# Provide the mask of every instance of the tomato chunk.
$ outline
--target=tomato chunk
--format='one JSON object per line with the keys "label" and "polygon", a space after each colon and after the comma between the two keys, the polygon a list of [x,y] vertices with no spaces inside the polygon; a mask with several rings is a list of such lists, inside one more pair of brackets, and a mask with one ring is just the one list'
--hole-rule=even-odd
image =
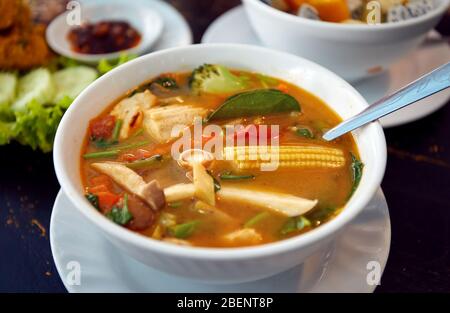
{"label": "tomato chunk", "polygon": [[114,129],[116,120],[114,116],[110,115],[109,115],[95,119],[90,122],[90,127],[91,137],[97,139],[106,139],[110,138]]}
{"label": "tomato chunk", "polygon": [[96,193],[96,194],[98,198],[100,210],[104,213],[111,211],[112,207],[119,201],[121,197],[120,196],[108,191],[104,192],[100,192]]}

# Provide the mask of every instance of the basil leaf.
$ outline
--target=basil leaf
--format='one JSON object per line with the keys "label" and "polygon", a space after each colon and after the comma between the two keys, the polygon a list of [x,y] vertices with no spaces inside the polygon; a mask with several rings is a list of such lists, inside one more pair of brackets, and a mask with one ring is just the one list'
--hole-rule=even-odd
{"label": "basil leaf", "polygon": [[310,139],[313,139],[314,137],[314,136],[311,130],[305,127],[297,126],[295,128],[295,133],[299,136]]}
{"label": "basil leaf", "polygon": [[215,111],[207,118],[207,121],[232,118],[264,115],[274,113],[290,112],[295,111],[300,111],[300,105],[294,97],[275,89],[262,89],[258,90],[250,91],[237,94],[229,98]]}
{"label": "basil leaf", "polygon": [[133,217],[131,213],[129,212],[128,207],[128,196],[126,193],[124,199],[124,204],[122,208],[117,208],[119,207],[114,206],[111,211],[105,215],[115,223],[121,225],[125,225],[132,220]]}
{"label": "basil leaf", "polygon": [[98,196],[91,193],[87,193],[85,196],[88,201],[98,210],[99,210],[99,203]]}
{"label": "basil leaf", "polygon": [[352,164],[351,162],[352,182],[352,187],[350,195],[351,197],[359,185],[362,176],[364,165],[361,161],[356,158],[352,153],[351,154],[350,152]]}
{"label": "basil leaf", "polygon": [[293,217],[289,218],[287,222],[285,223],[280,232],[282,235],[286,235],[296,231],[300,231],[306,227],[310,227],[312,225],[311,224],[310,220],[303,216],[296,216],[298,217]]}

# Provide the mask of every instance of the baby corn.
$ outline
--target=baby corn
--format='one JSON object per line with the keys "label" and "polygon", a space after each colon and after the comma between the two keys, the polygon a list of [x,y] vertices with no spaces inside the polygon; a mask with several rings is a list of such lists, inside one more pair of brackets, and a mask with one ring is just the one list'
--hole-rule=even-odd
{"label": "baby corn", "polygon": [[276,147],[241,146],[237,147],[226,147],[224,151],[225,159],[233,162],[237,169],[243,170],[260,168],[261,165],[278,160],[278,168],[338,168],[344,166],[346,161],[342,150],[321,146],[282,146]]}

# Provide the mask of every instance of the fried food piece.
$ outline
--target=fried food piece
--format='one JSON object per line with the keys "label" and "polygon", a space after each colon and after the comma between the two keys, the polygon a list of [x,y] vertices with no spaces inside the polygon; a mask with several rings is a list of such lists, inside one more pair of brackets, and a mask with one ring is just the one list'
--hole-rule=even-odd
{"label": "fried food piece", "polygon": [[4,37],[0,36],[0,69],[7,70],[16,70],[14,69],[24,70],[44,65],[48,62],[51,56],[51,53],[47,45],[44,35],[44,28],[40,26],[35,26],[27,30],[17,29],[12,30],[10,34]]}
{"label": "fried food piece", "polygon": [[18,14],[20,5],[19,0],[0,0],[0,10],[1,14],[0,23],[0,30],[4,30],[11,27],[14,23]]}

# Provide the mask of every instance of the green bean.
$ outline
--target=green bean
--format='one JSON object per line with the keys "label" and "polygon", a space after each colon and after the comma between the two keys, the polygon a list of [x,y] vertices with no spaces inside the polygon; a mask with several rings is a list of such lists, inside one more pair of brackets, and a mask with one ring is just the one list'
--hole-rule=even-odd
{"label": "green bean", "polygon": [[143,141],[132,144],[129,144],[120,146],[116,146],[110,150],[120,150],[122,152],[124,150],[129,150],[134,148],[138,148],[146,145],[150,143],[150,141]]}
{"label": "green bean", "polygon": [[112,141],[114,142],[118,140],[120,133],[120,131],[122,127],[123,121],[121,119],[117,119],[115,125],[113,132]]}
{"label": "green bean", "polygon": [[93,159],[106,158],[110,158],[117,157],[120,151],[118,150],[107,150],[109,151],[105,151],[90,153],[84,154],[83,157],[85,159]]}
{"label": "green bean", "polygon": [[270,216],[271,215],[267,212],[261,212],[259,213],[247,221],[244,225],[245,228],[250,228],[254,226],[260,222],[262,220]]}
{"label": "green bean", "polygon": [[155,165],[159,165],[163,159],[161,155],[155,155],[151,157],[143,160],[139,160],[134,162],[128,163],[124,163],[124,165],[131,169],[140,169],[149,167],[153,167]]}
{"label": "green bean", "polygon": [[182,239],[186,238],[192,235],[195,230],[197,226],[200,222],[198,221],[192,221],[186,223],[177,225],[170,228],[170,231],[173,236],[177,238]]}
{"label": "green bean", "polygon": [[169,207],[172,208],[178,208],[182,206],[183,204],[183,202],[179,201],[177,202],[173,202],[168,204]]}
{"label": "green bean", "polygon": [[253,175],[237,175],[233,174],[230,172],[227,172],[220,174],[220,176],[219,176],[221,180],[239,180],[252,179],[256,177]]}

